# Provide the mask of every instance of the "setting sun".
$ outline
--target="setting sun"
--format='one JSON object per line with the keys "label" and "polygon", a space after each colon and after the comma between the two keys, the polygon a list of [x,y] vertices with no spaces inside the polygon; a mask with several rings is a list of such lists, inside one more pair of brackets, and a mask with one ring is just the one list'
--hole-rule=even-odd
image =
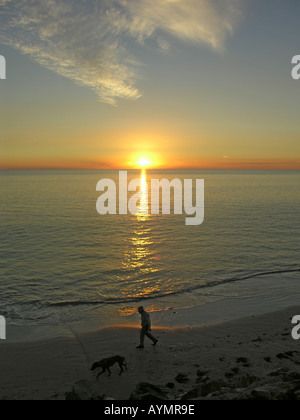
{"label": "setting sun", "polygon": [[127,164],[129,168],[136,169],[151,169],[156,168],[164,164],[164,161],[155,154],[156,153],[145,151],[147,152],[141,153],[130,155]]}
{"label": "setting sun", "polygon": [[136,163],[139,165],[139,166],[145,168],[149,166],[150,164],[149,160],[144,158],[143,158],[141,159]]}
{"label": "setting sun", "polygon": [[163,165],[164,163],[161,158],[154,153],[150,151],[151,152],[145,151],[147,152],[137,154],[132,156],[131,157],[130,161],[128,162],[132,167],[138,169],[136,168],[150,169]]}

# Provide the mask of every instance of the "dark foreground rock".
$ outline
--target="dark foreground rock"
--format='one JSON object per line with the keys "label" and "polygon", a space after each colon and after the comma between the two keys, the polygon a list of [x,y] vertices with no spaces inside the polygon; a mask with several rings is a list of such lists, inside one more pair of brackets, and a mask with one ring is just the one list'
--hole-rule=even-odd
{"label": "dark foreground rock", "polygon": [[167,393],[160,388],[160,387],[147,383],[141,383],[137,385],[136,389],[131,395],[129,399],[130,400],[146,400],[150,401],[167,400],[168,398]]}
{"label": "dark foreground rock", "polygon": [[103,400],[104,400],[104,396],[97,396],[93,389],[92,385],[87,381],[80,381],[76,383],[75,383],[71,392],[66,393],[66,400],[73,401]]}
{"label": "dark foreground rock", "polygon": [[[175,382],[170,382],[164,386],[151,384],[144,382],[139,383],[132,392],[128,391],[128,399],[134,401],[145,400],[143,401],[186,400],[290,400],[300,400],[300,373],[291,367],[291,368],[284,367],[264,373],[264,377],[258,377],[250,374],[249,372],[236,367],[230,368],[224,372],[223,377],[214,377],[214,372],[201,371],[197,370],[193,376],[183,373],[178,374],[175,378]],[[74,385],[72,391],[66,394],[66,400],[104,400],[111,399],[104,395],[98,395],[96,384],[91,381],[80,381]]]}
{"label": "dark foreground rock", "polygon": [[297,374],[277,371],[270,373],[267,378],[257,378],[248,374],[242,375],[238,375],[226,383],[223,379],[210,381],[199,385],[195,388],[181,396],[181,400],[199,400],[203,399],[214,400],[300,400],[300,381]]}
{"label": "dark foreground rock", "polygon": [[188,375],[181,373],[179,373],[175,379],[175,381],[181,384],[183,384],[189,382],[189,378]]}

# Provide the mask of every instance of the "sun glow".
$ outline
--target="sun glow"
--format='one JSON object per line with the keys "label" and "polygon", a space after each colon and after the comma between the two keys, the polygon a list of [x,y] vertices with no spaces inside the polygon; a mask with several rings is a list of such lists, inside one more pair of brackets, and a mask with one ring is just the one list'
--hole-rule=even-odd
{"label": "sun glow", "polygon": [[146,168],[150,166],[150,163],[148,159],[144,158],[141,159],[137,162],[138,166],[143,167],[141,168]]}
{"label": "sun glow", "polygon": [[130,168],[135,169],[145,169],[143,170],[156,168],[161,165],[162,165],[162,161],[161,160],[155,153],[149,152],[140,152],[129,156],[130,160],[128,160],[127,164],[128,164]]}

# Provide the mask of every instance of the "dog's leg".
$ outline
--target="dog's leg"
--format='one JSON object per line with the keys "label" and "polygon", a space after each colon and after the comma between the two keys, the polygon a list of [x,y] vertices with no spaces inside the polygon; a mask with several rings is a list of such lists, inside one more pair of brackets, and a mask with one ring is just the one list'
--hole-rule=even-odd
{"label": "dog's leg", "polygon": [[123,368],[122,364],[119,363],[119,366],[121,370],[120,371],[119,376],[121,376],[123,372]]}
{"label": "dog's leg", "polygon": [[104,373],[106,369],[103,369],[102,372],[100,372],[97,376],[97,380],[100,376],[101,375]]}

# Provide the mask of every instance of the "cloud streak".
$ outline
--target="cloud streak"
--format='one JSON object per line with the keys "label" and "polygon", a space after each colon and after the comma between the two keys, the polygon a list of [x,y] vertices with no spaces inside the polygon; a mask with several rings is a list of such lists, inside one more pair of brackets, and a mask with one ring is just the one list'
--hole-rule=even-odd
{"label": "cloud streak", "polygon": [[233,33],[241,17],[241,0],[65,0],[0,0],[0,42],[10,46],[29,56],[45,67],[83,86],[87,86],[95,91],[101,101],[114,105],[120,99],[137,99],[142,95],[136,87],[138,58],[134,57],[129,47],[133,42],[144,44],[150,38],[156,40],[158,48],[165,50],[169,49],[173,38],[184,42],[207,45],[215,50],[222,50],[229,35]]}

